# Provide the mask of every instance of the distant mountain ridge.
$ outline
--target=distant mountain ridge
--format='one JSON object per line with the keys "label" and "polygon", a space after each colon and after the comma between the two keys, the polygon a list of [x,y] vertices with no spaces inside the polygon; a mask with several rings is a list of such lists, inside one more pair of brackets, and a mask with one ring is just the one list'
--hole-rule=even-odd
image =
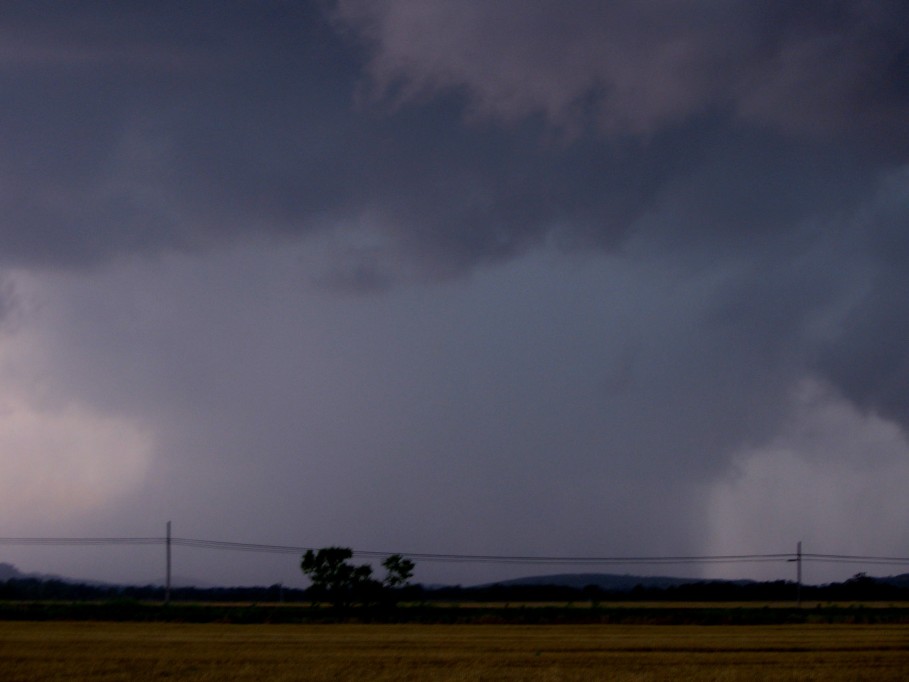
{"label": "distant mountain ridge", "polygon": [[4,581],[12,579],[23,578],[28,577],[22,573],[12,564],[0,562],[0,581]]}
{"label": "distant mountain ridge", "polygon": [[[529,576],[483,584],[475,587],[484,588],[499,586],[509,587],[532,586],[554,586],[578,589],[593,586],[605,591],[620,592],[630,591],[637,587],[662,589],[684,585],[708,583],[723,583],[742,586],[756,584],[761,581],[746,579],[729,579],[687,578],[667,576],[642,576],[626,574],[582,573],[570,573],[533,576]],[[909,572],[895,576],[879,577],[868,576],[869,579],[886,584],[905,588],[909,587]]]}
{"label": "distant mountain ridge", "polygon": [[[120,585],[104,581],[74,578],[33,572],[25,573],[12,564],[0,561],[0,582],[11,580],[23,580],[58,581],[72,584],[111,587]],[[193,587],[204,589],[216,587],[215,585],[206,581],[178,576],[172,576],[172,587],[176,588],[187,587]],[[163,586],[164,580],[152,580],[148,584],[159,586]],[[130,584],[141,584],[138,582]]]}
{"label": "distant mountain ridge", "polygon": [[[721,583],[740,586],[754,585],[762,582],[749,579],[725,579],[689,578],[666,576],[644,576],[625,574],[586,573],[564,573],[521,577],[475,585],[466,589],[485,589],[497,587],[524,587],[547,586],[563,587],[581,590],[590,585],[607,592],[630,592],[639,586],[645,589],[665,589],[679,586],[709,583]],[[75,585],[85,585],[105,587],[146,586],[163,586],[163,581],[155,580],[148,582],[123,583],[118,585],[94,580],[85,580],[33,572],[24,573],[11,563],[0,562],[0,582],[15,580],[57,581]],[[909,588],[909,573],[883,577],[867,576],[861,573],[844,582],[847,584],[860,576],[866,580],[901,588]],[[216,586],[206,581],[175,576],[172,581],[173,588],[230,589]],[[422,585],[426,589],[444,589],[446,585]]]}
{"label": "distant mountain ridge", "polygon": [[485,584],[478,587],[503,586],[507,587],[520,586],[555,586],[582,589],[589,586],[594,586],[602,590],[619,592],[630,591],[639,586],[646,588],[658,588],[662,589],[681,585],[708,582],[723,582],[743,585],[754,583],[754,580],[708,580],[701,578],[686,578],[666,576],[641,576],[625,574],[580,573],[531,576]]}

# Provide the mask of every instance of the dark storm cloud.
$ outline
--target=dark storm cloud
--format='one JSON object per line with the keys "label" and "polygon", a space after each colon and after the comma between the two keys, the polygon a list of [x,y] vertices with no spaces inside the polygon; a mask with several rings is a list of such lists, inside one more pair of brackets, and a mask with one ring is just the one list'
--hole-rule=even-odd
{"label": "dark storm cloud", "polygon": [[[541,143],[539,127],[529,124],[508,132],[487,128],[464,128],[459,102],[449,99],[397,112],[353,105],[356,79],[332,32],[309,14],[293,36],[258,36],[261,47],[245,33],[239,48],[231,29],[238,16],[218,17],[207,45],[156,45],[156,51],[190,55],[185,69],[178,60],[161,68],[121,61],[117,50],[101,51],[92,60],[66,60],[69,51],[24,67],[13,59],[5,70],[17,95],[3,113],[8,133],[2,154],[9,180],[1,197],[6,217],[0,238],[6,263],[93,263],[118,253],[151,252],[166,248],[197,248],[251,231],[290,234],[311,233],[337,224],[362,225],[378,239],[378,247],[354,247],[350,263],[339,263],[337,277],[368,286],[395,278],[381,261],[388,251],[402,253],[424,273],[443,275],[518,253],[557,228],[567,242],[614,244],[666,175],[679,164],[692,142],[680,135],[649,149],[597,140],[568,145]],[[138,21],[136,40],[155,43]],[[107,28],[112,34],[124,29],[116,16]],[[378,249],[379,264],[370,268],[371,249]],[[34,41],[47,40],[46,35],[24,30]]]}
{"label": "dark storm cloud", "polygon": [[[306,144],[305,132],[329,146],[334,142],[319,135],[337,74],[326,73],[318,59],[309,20],[319,23],[317,13],[281,6],[257,9],[249,3],[145,3],[18,3],[4,7],[0,69],[6,101],[0,118],[5,132],[0,152],[4,177],[2,249],[6,262],[84,263],[105,259],[116,253],[153,251],[165,247],[192,248],[262,224],[274,229],[280,218],[294,217],[307,177],[293,178],[301,164],[288,165],[289,149],[307,148],[300,161],[311,177],[320,166],[318,152]],[[323,56],[336,70],[340,67],[328,47]],[[305,99],[302,122],[296,112]],[[313,187],[310,196],[318,196],[322,187]]]}
{"label": "dark storm cloud", "polygon": [[[644,248],[707,264],[717,259],[765,258],[768,271],[785,271],[787,259],[826,243],[827,263],[863,253],[873,291],[852,318],[841,348],[833,344],[820,362],[840,384],[876,406],[894,391],[864,387],[842,367],[862,328],[874,337],[899,338],[891,311],[904,279],[873,240],[900,240],[906,212],[892,211],[884,226],[867,215],[880,194],[900,190],[897,168],[909,148],[909,9],[897,2],[777,3],[420,2],[333,3],[12,3],[3,16],[0,74],[4,87],[0,247],[5,264],[76,265],[101,262],[117,254],[205,248],[252,233],[296,235],[347,229],[352,236],[316,280],[353,291],[387,287],[408,270],[421,277],[451,275],[549,242],[565,248]],[[792,334],[816,301],[783,295],[788,329]],[[761,286],[750,276],[735,288],[742,296],[724,309],[753,311]],[[836,291],[835,276],[819,267],[797,291]],[[878,352],[878,370],[857,376],[884,376],[902,361],[897,341],[893,350]],[[853,221],[847,239],[828,227]]]}
{"label": "dark storm cloud", "polygon": [[591,0],[525,3],[515,0],[456,3],[433,0],[416,5],[405,0],[337,0],[337,17],[355,26],[375,49],[371,67],[381,89],[408,98],[443,89],[467,89],[478,111],[513,118],[539,113],[557,125],[577,126],[589,123],[611,133],[648,134],[697,116],[716,114],[798,133],[897,135],[901,144],[906,145],[905,118],[909,77],[906,72],[909,9],[899,1],[803,3],[738,1],[719,3],[700,0],[602,3]]}
{"label": "dark storm cloud", "polygon": [[[312,234],[344,227],[353,235],[315,279],[331,287],[359,291],[386,287],[408,271],[422,277],[452,275],[547,242],[567,248],[621,248],[630,243],[702,262],[766,253],[771,271],[798,249],[820,242],[836,252],[838,236],[823,225],[860,222],[874,196],[900,188],[900,179],[878,188],[909,151],[909,9],[900,2],[766,3],[656,2],[410,2],[342,0],[336,3],[247,2],[7,4],[0,29],[0,77],[4,88],[0,248],[5,264],[84,265],[122,254],[205,248],[249,233]],[[844,259],[860,245],[875,288],[861,310],[854,312],[842,348],[832,345],[822,362],[839,384],[876,405],[894,392],[863,386],[843,368],[861,328],[873,329],[872,337],[899,338],[890,312],[902,281],[899,267],[885,265],[892,248],[877,248],[854,234],[844,242]],[[896,211],[887,228],[855,224],[852,232],[899,240],[906,215]],[[852,365],[857,376],[882,376],[902,361],[897,341],[869,375]],[[749,281],[732,309],[748,310]],[[829,273],[819,270],[815,285],[829,291]]]}
{"label": "dark storm cloud", "polygon": [[[338,0],[336,18],[355,27],[370,48],[374,93],[408,106],[441,92],[460,92],[474,117],[511,122],[537,117],[590,145],[592,139],[639,139],[646,155],[663,148],[674,130],[695,143],[668,155],[677,165],[662,176],[626,167],[624,174],[650,178],[656,187],[630,214],[632,241],[706,265],[722,260],[749,264],[734,276],[702,331],[714,334],[731,333],[756,353],[739,359],[797,373],[801,363],[818,370],[857,403],[909,425],[905,298],[906,175],[898,169],[909,153],[909,6],[900,2],[791,3],[787,2],[563,2],[421,3]],[[838,325],[829,323],[849,305],[854,307]]]}
{"label": "dark storm cloud", "polygon": [[121,252],[197,247],[246,230],[296,231],[307,229],[323,211],[344,213],[352,188],[361,187],[357,121],[349,106],[350,90],[343,57],[332,51],[332,35],[319,23],[318,13],[278,3],[258,13],[249,3],[187,3],[152,7],[136,3],[57,6],[45,13],[32,6],[7,21],[2,75],[7,93],[3,116],[4,213],[3,252],[7,262],[93,262]]}
{"label": "dark storm cloud", "polygon": [[[888,457],[905,449],[899,437],[854,410],[854,404],[906,424],[909,317],[906,312],[909,9],[899,2],[616,2],[227,0],[167,2],[13,2],[0,11],[0,262],[19,289],[0,288],[0,312],[23,308],[23,333],[2,338],[0,364],[9,403],[0,432],[15,447],[17,414],[36,435],[51,431],[66,445],[76,436],[98,464],[120,462],[120,434],[134,431],[135,486],[128,513],[112,514],[125,487],[112,480],[94,518],[128,534],[134,522],[180,515],[206,535],[258,541],[328,543],[476,553],[690,552],[704,545],[705,493],[738,464],[760,476],[832,448],[810,433],[839,420],[820,409],[831,404],[850,418],[851,443],[885,443]],[[28,451],[55,473],[54,447]],[[851,445],[838,455],[859,470],[866,465]],[[816,393],[815,404],[795,395],[804,383]]]}
{"label": "dark storm cloud", "polygon": [[888,178],[877,195],[855,219],[861,235],[853,255],[856,265],[864,270],[864,282],[858,302],[844,321],[842,334],[824,346],[818,364],[849,396],[865,409],[878,412],[909,427],[909,307],[906,302],[909,290],[909,207],[909,177],[904,170]]}
{"label": "dark storm cloud", "polygon": [[[327,225],[363,223],[411,257],[421,254],[441,273],[460,270],[476,262],[516,253],[557,222],[622,223],[647,192],[638,176],[622,180],[624,164],[600,149],[541,149],[534,129],[503,137],[495,131],[464,130],[458,103],[442,101],[422,109],[396,113],[354,107],[355,66],[312,4],[191,3],[165,8],[123,3],[101,19],[86,4],[8,18],[2,75],[9,93],[2,117],[7,134],[0,152],[7,181],[1,198],[6,218],[0,240],[6,263],[81,263],[101,261],[117,253],[201,247],[250,230],[287,234],[312,232]],[[353,264],[352,278],[370,284],[375,278],[362,278],[362,263]],[[604,185],[604,174],[618,179]]]}
{"label": "dark storm cloud", "polygon": [[[683,235],[692,222],[729,233],[733,201],[739,225],[780,226],[810,212],[806,204],[838,204],[857,190],[853,152],[784,145],[778,132],[888,136],[890,148],[903,145],[906,105],[899,63],[906,46],[898,5],[873,4],[805,14],[779,5],[536,3],[530,8],[509,3],[293,3],[198,2],[167,4],[16,4],[5,18],[2,76],[6,92],[2,154],[4,223],[0,243],[6,262],[84,263],[121,253],[201,247],[254,230],[285,234],[309,233],[340,224],[364,226],[376,242],[355,249],[333,277],[368,287],[395,279],[387,254],[400,253],[424,274],[442,275],[513,255],[547,239],[569,246],[616,247],[634,221],[662,202],[683,213]],[[412,93],[400,107],[358,98],[364,65],[398,96]],[[471,110],[503,115],[510,125],[472,119]],[[370,39],[364,48],[343,27],[345,21]],[[429,89],[441,95],[413,99]]]}

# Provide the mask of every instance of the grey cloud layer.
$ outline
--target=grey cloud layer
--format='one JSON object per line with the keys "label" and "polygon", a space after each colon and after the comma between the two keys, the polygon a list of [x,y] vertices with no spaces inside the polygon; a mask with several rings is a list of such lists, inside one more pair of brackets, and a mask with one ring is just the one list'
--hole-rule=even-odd
{"label": "grey cloud layer", "polygon": [[[87,266],[122,254],[203,249],[253,233],[287,236],[339,232],[335,260],[315,277],[332,286],[360,290],[386,286],[403,276],[443,277],[513,256],[539,244],[669,254],[695,268],[721,261],[764,264],[731,270],[740,273],[716,319],[750,320],[755,343],[823,372],[861,404],[902,419],[909,400],[904,339],[909,320],[902,297],[908,285],[899,255],[907,253],[905,174],[899,170],[909,152],[909,9],[901,2],[839,2],[810,7],[791,3],[423,2],[341,0],[336,3],[140,3],[57,5],[12,4],[1,28],[0,75],[6,93],[0,145],[0,251],[4,265]],[[818,309],[837,321],[817,332]]]}
{"label": "grey cloud layer", "polygon": [[[438,275],[514,254],[550,236],[564,244],[616,246],[634,222],[682,187],[701,224],[728,219],[729,193],[723,185],[710,196],[710,182],[731,183],[740,223],[755,223],[771,207],[774,226],[811,211],[797,201],[837,206],[868,175],[854,172],[885,156],[879,146],[862,162],[843,140],[886,138],[889,154],[905,145],[906,77],[901,65],[908,45],[898,3],[842,4],[836,12],[803,13],[772,3],[744,5],[539,3],[517,12],[512,3],[338,3],[330,26],[317,3],[196,3],[173,5],[120,4],[106,15],[83,3],[40,14],[25,3],[7,18],[1,74],[8,94],[1,120],[7,133],[0,151],[5,222],[0,236],[5,262],[85,263],[118,253],[200,247],[252,230],[303,234],[341,223],[363,225],[378,238],[356,249],[350,269],[372,282],[395,278],[383,261],[384,251],[402,252]],[[401,94],[440,90],[441,96],[395,107],[367,100],[354,105],[364,63],[379,83]],[[832,150],[763,130],[848,135]],[[469,119],[476,108],[506,116],[509,126]],[[368,37],[366,53],[355,51],[346,24]],[[719,158],[711,149],[736,149],[737,158]],[[533,122],[538,111],[549,123]]]}
{"label": "grey cloud layer", "polygon": [[404,96],[449,88],[466,88],[479,110],[513,118],[539,113],[558,125],[592,124],[611,133],[649,134],[693,117],[716,114],[798,133],[859,133],[887,139],[895,133],[903,146],[907,143],[904,122],[907,110],[909,9],[899,1],[818,3],[667,1],[602,3],[595,0],[544,1],[530,4],[515,0],[454,3],[432,0],[415,5],[407,0],[338,0],[337,16],[357,27],[376,50],[370,66],[381,87],[398,91]]}
{"label": "grey cloud layer", "polygon": [[[581,552],[601,541],[616,551],[686,553],[703,541],[703,493],[744,449],[770,442],[792,413],[792,392],[806,377],[837,388],[854,404],[909,426],[909,190],[908,8],[901,2],[562,2],[394,0],[124,2],[6,3],[0,22],[0,212],[0,267],[18,268],[26,307],[26,345],[40,360],[14,364],[62,404],[72,401],[151,425],[159,450],[136,506],[148,519],[170,513],[200,519],[201,530],[283,543],[291,525],[311,542],[459,551]],[[13,328],[20,293],[0,279],[0,310]],[[132,524],[135,511],[114,520],[104,507],[97,522]]]}

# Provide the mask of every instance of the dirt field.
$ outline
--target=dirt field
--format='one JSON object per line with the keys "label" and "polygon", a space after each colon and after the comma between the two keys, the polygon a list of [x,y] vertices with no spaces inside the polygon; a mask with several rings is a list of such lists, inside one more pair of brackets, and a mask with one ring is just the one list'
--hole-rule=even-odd
{"label": "dirt field", "polygon": [[597,680],[763,680],[874,681],[905,680],[909,674],[909,626],[747,626],[725,627],[686,626],[318,625],[209,625],[112,623],[4,622],[0,624],[0,678],[6,682],[45,680],[272,680]]}

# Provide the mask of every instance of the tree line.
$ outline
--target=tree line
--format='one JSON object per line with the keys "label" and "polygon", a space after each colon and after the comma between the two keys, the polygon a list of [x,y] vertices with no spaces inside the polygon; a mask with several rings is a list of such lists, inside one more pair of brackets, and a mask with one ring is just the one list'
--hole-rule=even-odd
{"label": "tree line", "polygon": [[[753,602],[794,600],[797,587],[793,581],[704,581],[665,586],[636,586],[631,589],[604,589],[595,585],[580,587],[550,584],[495,584],[471,587],[453,586],[429,587],[411,583],[415,567],[414,562],[399,554],[389,555],[381,564],[384,575],[376,577],[370,564],[352,564],[353,550],[342,546],[307,551],[301,558],[300,568],[312,583],[307,589],[290,588],[279,584],[261,587],[171,588],[171,599],[184,602],[307,603],[330,603],[337,609],[356,607],[389,607],[398,603],[467,602],[531,603],[536,602],[562,603],[637,602],[657,601],[676,602]],[[162,601],[165,588],[156,585],[128,586],[86,584],[54,579],[15,577],[0,581],[0,601],[108,601],[117,600]],[[909,574],[892,578],[876,578],[860,573],[843,582],[801,586],[801,599],[809,601],[909,601]]]}

